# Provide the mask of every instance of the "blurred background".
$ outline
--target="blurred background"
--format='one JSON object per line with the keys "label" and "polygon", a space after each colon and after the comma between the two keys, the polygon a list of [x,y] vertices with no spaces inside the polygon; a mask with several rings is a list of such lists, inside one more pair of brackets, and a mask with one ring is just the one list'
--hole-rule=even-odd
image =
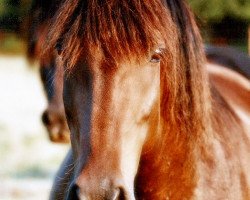
{"label": "blurred background", "polygon": [[26,58],[28,29],[27,27],[29,11],[32,3],[31,0],[0,0],[0,200],[44,200],[48,199],[53,179],[58,168],[68,149],[68,145],[58,144],[52,143],[49,139],[47,132],[42,123],[41,116],[47,105],[47,99],[41,83],[39,72],[39,61],[31,62]]}
{"label": "blurred background", "polygon": [[199,25],[202,31],[203,37],[206,43],[223,46],[228,45],[234,46],[239,48],[243,51],[247,52],[248,51],[250,24],[250,0],[188,0],[188,1],[196,16]]}
{"label": "blurred background", "polygon": [[[68,148],[68,144],[56,144],[49,141],[47,133],[41,122],[41,115],[47,105],[47,101],[44,93],[39,74],[39,65],[38,61],[30,63],[26,57],[27,48],[28,22],[29,11],[32,4],[32,0],[0,0],[0,108],[0,200],[30,199],[43,200],[47,199],[55,173]],[[206,44],[212,44],[222,46],[233,46],[247,53],[250,45],[250,0],[189,0],[190,5],[193,9],[202,32]]]}

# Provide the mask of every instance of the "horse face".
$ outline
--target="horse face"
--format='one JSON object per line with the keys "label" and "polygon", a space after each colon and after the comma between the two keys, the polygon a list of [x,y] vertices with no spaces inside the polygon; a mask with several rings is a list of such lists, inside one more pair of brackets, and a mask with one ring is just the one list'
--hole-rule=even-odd
{"label": "horse face", "polygon": [[65,76],[64,87],[64,103],[67,120],[71,133],[72,148],[74,153],[75,165],[74,178],[71,189],[69,190],[68,199],[74,199],[77,194],[80,199],[135,199],[134,194],[134,181],[139,165],[142,149],[150,136],[149,133],[153,134],[152,130],[156,131],[158,123],[160,87],[160,60],[154,55],[151,59],[138,63],[134,61],[126,62],[120,64],[115,67],[110,65],[97,63],[91,65],[85,64],[80,64],[67,76]]}
{"label": "horse face", "polygon": [[40,74],[44,88],[48,101],[48,105],[44,112],[43,111],[42,120],[43,122],[48,131],[50,140],[54,142],[64,143],[68,143],[69,141],[69,132],[65,117],[63,101],[62,97],[63,77],[62,71],[63,72],[64,71],[53,62],[52,62],[48,65],[44,66],[42,65],[40,69]]}

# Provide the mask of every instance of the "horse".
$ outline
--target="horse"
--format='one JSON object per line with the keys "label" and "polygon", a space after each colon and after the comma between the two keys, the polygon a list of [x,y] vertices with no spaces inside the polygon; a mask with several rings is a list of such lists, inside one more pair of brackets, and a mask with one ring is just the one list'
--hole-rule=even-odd
{"label": "horse", "polygon": [[55,0],[51,1],[47,0],[39,1],[41,0],[33,0],[29,16],[28,49],[27,54],[30,61],[39,60],[39,67],[40,75],[46,96],[48,101],[48,105],[46,109],[42,115],[42,121],[46,128],[49,134],[49,137],[52,142],[63,143],[69,143],[69,132],[64,112],[64,108],[62,98],[62,75],[57,69],[59,68],[57,66],[59,63],[56,58],[57,56],[55,51],[47,52],[47,55],[43,54],[44,46],[46,42],[47,38],[46,37],[49,31],[50,24],[52,20],[54,15],[54,11],[57,10],[62,0]]}
{"label": "horse", "polygon": [[[205,49],[205,54],[208,61],[208,74],[215,87],[219,90],[221,94],[234,109],[237,115],[247,124],[246,127],[249,127],[249,121],[250,112],[249,108],[250,104],[249,99],[249,83],[245,79],[250,77],[250,72],[248,68],[250,65],[250,59],[248,55],[232,47],[220,47],[209,45],[207,45]],[[66,122],[62,97],[62,73],[61,68],[54,64],[55,55],[48,66],[42,66],[40,69],[40,73],[48,101],[48,106],[42,116],[42,120],[48,131],[51,141],[59,143],[69,143],[69,131]],[[243,85],[240,83],[244,82]]]}
{"label": "horse", "polygon": [[42,83],[44,87],[44,89],[47,95],[48,104],[46,109],[45,110],[42,115],[42,121],[46,128],[48,132],[50,140],[55,143],[65,143],[63,144],[69,143],[70,139],[69,136],[69,131],[68,126],[66,120],[64,109],[62,97],[62,80],[63,78],[60,68],[58,68],[58,62],[57,60],[55,64],[51,63],[48,67],[44,66],[40,66],[40,72]]}
{"label": "horse", "polygon": [[[43,123],[48,130],[50,141],[58,143],[69,143],[69,132],[65,118],[64,109],[62,98],[62,79],[59,71],[56,67],[56,56],[53,50],[49,55],[40,57],[40,55],[44,48],[43,45],[46,40],[46,36],[49,31],[49,25],[56,10],[58,9],[61,2],[60,0],[46,1],[40,1],[34,0],[30,12],[29,44],[28,55],[30,59],[36,59],[40,60],[40,74],[48,102],[48,105],[42,116]],[[249,61],[249,57],[243,53],[231,47],[219,47],[207,45],[205,49],[206,56],[209,62],[215,63],[235,70],[249,78],[250,74],[247,68]],[[222,79],[226,82],[228,81],[224,76]],[[219,75],[217,72],[216,76],[218,80]],[[220,82],[216,82],[216,84],[222,83],[221,80]],[[212,72],[212,74],[208,76],[214,76]]]}
{"label": "horse", "polygon": [[224,66],[228,68],[236,71],[242,75],[249,79],[250,77],[250,67],[249,69],[250,63],[250,56],[234,47],[226,46],[219,47],[221,46],[206,45],[205,50],[206,56],[209,63],[214,63],[218,65]]}
{"label": "horse", "polygon": [[[250,101],[249,103],[250,95],[250,82],[243,76],[235,71],[217,64],[207,63],[207,69],[209,78],[213,85],[220,93],[227,102],[235,112],[240,119],[244,122],[246,130],[250,130],[250,123],[249,125],[250,119]],[[66,191],[67,183],[70,182],[70,177],[71,173],[66,173],[71,170],[73,161],[72,149],[70,149],[68,153],[56,175],[53,188],[50,199],[52,200],[57,199],[63,199],[62,195],[64,195],[62,191]],[[62,68],[57,68],[62,71]]]}
{"label": "horse", "polygon": [[[223,97],[231,106],[239,117],[244,121],[249,124],[250,121],[248,116],[250,116],[250,94],[249,90],[250,84],[246,77],[236,72],[237,69],[231,70],[234,66],[231,65],[223,66],[219,63],[217,64],[216,60],[214,61],[209,60],[209,63],[207,63],[207,69],[209,77],[214,86],[218,89]],[[57,134],[50,133],[52,142],[66,143],[70,142],[69,141],[69,131],[66,125],[65,126],[66,120],[64,112],[64,107],[62,99],[62,92],[63,72],[60,67],[56,67],[56,65],[50,65],[50,68],[44,67],[40,69],[42,80],[47,96],[48,102],[48,106],[42,117],[44,123],[49,131],[55,129],[57,126],[57,121],[52,121],[50,116],[55,116],[54,119],[61,120],[60,122],[63,126],[63,131],[59,132],[64,136],[56,138],[51,136]],[[218,54],[216,58],[221,58]],[[245,64],[243,68],[244,70]]]}
{"label": "horse", "polygon": [[[226,67],[220,66],[222,65],[213,63],[207,63],[207,69],[209,78],[213,85],[220,93],[227,102],[233,109],[238,116],[245,124],[246,130],[250,130],[250,101],[249,103],[250,97],[250,83],[245,77],[231,69]],[[64,191],[70,179],[70,173],[66,173],[70,170],[73,161],[72,159],[73,155],[72,154],[72,150],[70,149],[65,159],[57,173],[54,184],[54,188],[51,194],[51,200],[56,199],[63,199],[62,194],[64,194],[58,191]],[[58,73],[63,73],[63,69],[59,67],[57,70],[62,70]],[[54,76],[50,78],[55,78]]]}
{"label": "horse", "polygon": [[249,80],[250,76],[250,57],[246,53],[242,52],[235,48],[231,47],[222,47],[207,45],[205,49],[206,56],[208,61],[207,68],[209,75],[210,80],[212,81],[214,86],[218,89],[227,102],[234,110],[238,117],[244,122],[243,124],[246,128],[246,130],[250,130],[250,84]]}
{"label": "horse", "polygon": [[244,125],[246,130],[250,131],[250,81],[246,77],[241,74],[234,71],[227,67],[224,67],[220,65],[213,63],[208,63],[207,68],[209,75],[210,80],[223,97],[235,112],[238,117],[240,118]]}
{"label": "horse", "polygon": [[250,199],[250,146],[249,135],[245,132],[241,121],[217,89],[209,84],[208,75],[205,68],[205,58],[200,35],[192,14],[184,0],[132,0],[128,1],[104,0],[67,0],[59,9],[56,19],[51,28],[48,50],[56,48],[64,68],[63,98],[66,116],[71,135],[72,149],[64,162],[63,172],[59,174],[64,182],[57,183],[53,195],[61,199],[160,199]]}

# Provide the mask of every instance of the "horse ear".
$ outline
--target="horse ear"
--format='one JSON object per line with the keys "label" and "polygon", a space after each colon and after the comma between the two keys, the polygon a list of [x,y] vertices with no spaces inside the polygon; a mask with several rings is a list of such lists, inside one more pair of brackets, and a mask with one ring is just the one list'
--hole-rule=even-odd
{"label": "horse ear", "polygon": [[55,48],[58,54],[58,55],[62,55],[61,54],[63,50],[63,44],[62,46],[63,39],[61,38],[59,38],[56,43]]}

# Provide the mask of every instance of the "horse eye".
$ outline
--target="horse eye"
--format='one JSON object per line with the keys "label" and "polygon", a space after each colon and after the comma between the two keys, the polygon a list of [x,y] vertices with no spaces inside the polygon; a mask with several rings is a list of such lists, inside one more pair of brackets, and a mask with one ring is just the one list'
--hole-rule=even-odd
{"label": "horse eye", "polygon": [[153,63],[158,63],[162,60],[161,59],[160,55],[155,53],[155,54],[152,55],[151,58],[150,62]]}
{"label": "horse eye", "polygon": [[157,51],[156,49],[154,53],[151,57],[150,62],[153,63],[159,63],[161,60],[162,53],[162,49],[157,49]]}

